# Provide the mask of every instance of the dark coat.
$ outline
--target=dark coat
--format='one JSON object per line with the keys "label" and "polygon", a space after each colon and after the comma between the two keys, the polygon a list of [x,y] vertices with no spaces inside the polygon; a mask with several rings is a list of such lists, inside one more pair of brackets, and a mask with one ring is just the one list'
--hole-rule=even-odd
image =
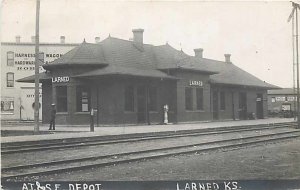
{"label": "dark coat", "polygon": [[54,108],[52,108],[51,113],[51,119],[55,119],[56,113],[56,109]]}

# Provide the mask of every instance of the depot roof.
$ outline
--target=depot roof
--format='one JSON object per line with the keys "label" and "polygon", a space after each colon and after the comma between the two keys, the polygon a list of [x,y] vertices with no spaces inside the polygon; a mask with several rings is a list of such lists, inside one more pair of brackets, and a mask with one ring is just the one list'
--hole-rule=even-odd
{"label": "depot roof", "polygon": [[[210,82],[215,84],[251,86],[272,89],[279,87],[267,83],[261,80],[231,63],[209,59],[196,57],[188,55],[182,51],[177,50],[168,44],[157,46],[146,44],[139,46],[132,41],[115,38],[110,36],[99,43],[93,44],[85,42],[74,48],[64,55],[50,63],[43,66],[46,70],[52,70],[59,67],[80,66],[88,66],[92,65],[97,67],[92,71],[84,72],[73,77],[82,77],[112,75],[138,76],[143,77],[163,78],[176,79],[172,76],[167,74],[166,70],[172,70],[176,69],[181,70],[187,70],[206,74],[210,75]],[[29,81],[32,77],[17,80],[22,82]]]}
{"label": "depot roof", "polygon": [[136,68],[132,67],[114,66],[109,65],[109,66],[99,69],[98,69],[88,72],[82,73],[84,74],[77,75],[74,77],[93,77],[100,76],[119,75],[130,76],[145,77],[149,78],[174,79],[178,79],[174,77],[166,74],[166,73],[163,72],[158,70],[148,69],[147,70],[143,69]]}
{"label": "depot roof", "polygon": [[297,94],[297,89],[295,89],[295,92],[293,88],[281,88],[283,89],[269,90],[268,89],[268,94],[271,95],[293,95]]}
{"label": "depot roof", "polygon": [[[39,73],[39,80],[43,82],[43,81],[48,80],[49,80],[53,77],[52,76],[50,73],[46,72],[41,72],[43,73]],[[35,79],[35,75],[30,75],[32,76],[25,77],[17,80],[17,82],[23,82],[34,83]]]}
{"label": "depot roof", "polygon": [[46,70],[52,67],[66,66],[73,65],[106,65],[108,64],[104,56],[103,55],[102,46],[100,46],[95,44],[91,44],[87,43],[84,41],[83,43],[76,47],[71,50],[62,56],[62,57],[51,62],[51,64],[46,64],[43,66]]}

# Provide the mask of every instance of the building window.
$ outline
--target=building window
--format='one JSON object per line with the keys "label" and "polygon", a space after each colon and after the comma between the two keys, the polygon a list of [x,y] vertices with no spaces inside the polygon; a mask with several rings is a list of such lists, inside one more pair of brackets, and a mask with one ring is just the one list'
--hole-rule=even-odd
{"label": "building window", "polygon": [[14,73],[9,72],[8,74],[7,72],[7,87],[14,87]]}
{"label": "building window", "polygon": [[197,106],[197,110],[203,110],[203,88],[196,88],[196,96]]}
{"label": "building window", "polygon": [[14,52],[9,51],[8,53],[7,51],[7,66],[14,66]]}
{"label": "building window", "polygon": [[192,92],[192,88],[185,88],[185,106],[186,110],[192,110],[193,108],[192,109],[193,105],[193,99]]}
{"label": "building window", "polygon": [[86,87],[80,86],[79,85],[76,89],[76,106],[77,104],[76,111],[79,112],[88,112],[90,109],[90,89]]}
{"label": "building window", "polygon": [[226,99],[225,94],[225,93],[226,92],[222,91],[220,93],[220,110],[225,110],[226,107],[225,106]]}
{"label": "building window", "polygon": [[240,92],[239,95],[239,108],[245,110],[246,109],[247,99],[246,93],[242,92]]}
{"label": "building window", "polygon": [[14,98],[7,97],[3,97],[3,99],[1,96],[1,114],[14,114]]}
{"label": "building window", "polygon": [[148,101],[149,105],[149,111],[157,111],[157,88],[155,87],[149,87],[149,103]]}
{"label": "building window", "polygon": [[134,87],[132,86],[129,86],[125,87],[125,108],[124,106],[125,111],[132,111],[133,113],[134,109]]}
{"label": "building window", "polygon": [[56,91],[57,107],[57,112],[67,112],[67,86],[58,86],[56,87]]}
{"label": "building window", "polygon": [[[288,96],[287,98],[287,102],[288,100],[290,102],[295,100],[295,97],[291,96]],[[274,99],[275,99],[275,98],[274,97]]]}
{"label": "building window", "polygon": [[276,101],[275,97],[272,97],[271,100],[271,102],[276,102]]}

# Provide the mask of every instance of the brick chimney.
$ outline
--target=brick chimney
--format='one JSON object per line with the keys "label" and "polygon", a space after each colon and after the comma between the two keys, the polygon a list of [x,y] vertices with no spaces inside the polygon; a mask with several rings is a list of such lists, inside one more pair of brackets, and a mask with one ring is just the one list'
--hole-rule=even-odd
{"label": "brick chimney", "polygon": [[225,58],[225,62],[227,63],[231,63],[231,62],[230,58],[231,54],[224,54]]}
{"label": "brick chimney", "polygon": [[34,43],[35,43],[35,36],[31,36],[31,42]]}
{"label": "brick chimney", "polygon": [[60,36],[60,43],[64,44],[65,42],[65,36]]}
{"label": "brick chimney", "polygon": [[144,46],[143,45],[143,35],[144,29],[134,29],[132,30],[133,34],[133,40],[134,44],[140,47]]}
{"label": "brick chimney", "polygon": [[21,36],[20,38],[19,34],[17,37],[16,35],[16,43],[20,43]]}
{"label": "brick chimney", "polygon": [[100,41],[100,37],[95,37],[95,43],[99,43]]}
{"label": "brick chimney", "polygon": [[197,48],[199,49],[194,49],[196,59],[197,58],[203,58],[203,49],[201,48]]}

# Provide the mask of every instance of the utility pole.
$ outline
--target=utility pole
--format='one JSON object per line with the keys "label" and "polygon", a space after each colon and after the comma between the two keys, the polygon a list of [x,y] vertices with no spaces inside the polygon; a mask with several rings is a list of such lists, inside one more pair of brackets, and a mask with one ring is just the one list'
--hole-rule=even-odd
{"label": "utility pole", "polygon": [[295,21],[296,37],[295,42],[296,48],[295,46],[296,54],[296,63],[297,85],[297,128],[300,128],[300,120],[299,103],[300,96],[299,87],[299,60],[298,39],[298,9],[300,9],[299,4],[292,2],[292,4],[293,8],[291,13],[288,19],[288,23],[291,19],[292,18],[294,18],[294,14],[295,14],[295,18],[296,22]]}
{"label": "utility pole", "polygon": [[295,35],[295,19],[296,18],[292,17],[292,44],[293,54],[292,52],[293,60],[293,104],[294,114],[293,112],[294,121],[298,120],[297,119],[297,117],[296,113],[299,113],[297,112],[296,97],[297,99],[296,90],[296,82],[295,75],[296,77],[295,71],[296,73],[295,69],[296,65],[295,56],[295,39],[294,41]]}
{"label": "utility pole", "polygon": [[297,68],[296,66],[297,70],[296,72],[297,74],[297,125],[298,123],[297,128],[300,128],[300,120],[299,103],[299,59],[298,42],[298,11],[299,6],[298,4],[294,6],[297,6],[296,11],[296,60]]}
{"label": "utility pole", "polygon": [[40,4],[40,0],[36,0],[36,25],[35,44],[35,94],[34,113],[34,121],[35,119],[34,131],[35,133],[39,132],[39,93],[39,54],[39,20]]}

